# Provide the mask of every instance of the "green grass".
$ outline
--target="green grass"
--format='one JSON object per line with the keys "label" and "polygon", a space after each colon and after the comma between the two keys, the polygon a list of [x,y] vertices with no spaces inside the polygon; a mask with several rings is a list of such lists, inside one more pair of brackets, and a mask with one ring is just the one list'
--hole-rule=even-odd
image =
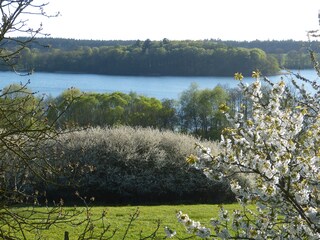
{"label": "green grass", "polygon": [[[177,222],[176,216],[176,212],[180,210],[185,213],[186,213],[194,220],[199,221],[206,226],[210,226],[209,222],[212,217],[217,217],[219,208],[218,205],[207,205],[202,204],[198,205],[171,205],[149,206],[141,206],[101,207],[92,207],[92,218],[98,218],[105,209],[106,211],[105,225],[110,225],[109,231],[104,236],[111,236],[112,232],[117,229],[113,239],[122,239],[130,221],[130,215],[134,214],[138,208],[140,213],[138,218],[133,222],[127,234],[126,239],[140,239],[140,233],[142,230],[142,236],[147,236],[153,233],[157,228],[157,220],[160,220],[160,225],[156,239],[163,239],[165,236],[164,229],[165,225],[177,232],[177,236],[181,238],[190,237],[181,224]],[[61,224],[42,231],[40,233],[43,239],[54,240],[64,239],[64,232],[68,230],[70,240],[78,239],[79,234],[84,231],[85,225],[83,224],[79,226],[72,226],[69,224]],[[240,207],[236,204],[230,204],[228,205],[224,205],[225,209],[232,210]],[[96,233],[102,232],[101,231],[102,222],[98,221],[95,229]],[[77,217],[80,221],[86,218],[86,214],[82,213]],[[30,235],[27,239],[38,239],[34,236]]]}

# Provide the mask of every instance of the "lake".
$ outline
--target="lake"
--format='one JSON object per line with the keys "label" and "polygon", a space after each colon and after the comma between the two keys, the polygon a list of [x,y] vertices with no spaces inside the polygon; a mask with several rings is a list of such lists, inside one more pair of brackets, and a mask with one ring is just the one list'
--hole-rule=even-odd
{"label": "lake", "polygon": [[[25,83],[30,80],[29,88],[39,94],[45,94],[55,97],[59,95],[65,90],[71,87],[79,88],[82,92],[95,92],[99,93],[120,91],[126,93],[133,92],[150,97],[155,97],[159,99],[167,98],[172,99],[177,99],[180,93],[185,90],[194,82],[198,84],[200,89],[209,88],[213,88],[218,85],[220,85],[232,88],[237,86],[238,82],[232,77],[195,77],[149,76],[116,76],[89,74],[59,73],[49,73],[37,72],[28,76],[20,76],[12,72],[0,72],[0,89],[13,83]],[[318,79],[315,70],[301,70],[299,74],[311,80]],[[273,81],[280,81],[280,75],[268,77]],[[248,76],[244,81],[249,82],[254,81]]]}

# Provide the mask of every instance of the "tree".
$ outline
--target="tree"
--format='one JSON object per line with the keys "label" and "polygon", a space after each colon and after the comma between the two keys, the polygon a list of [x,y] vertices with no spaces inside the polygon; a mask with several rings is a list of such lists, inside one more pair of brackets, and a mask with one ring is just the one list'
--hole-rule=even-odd
{"label": "tree", "polygon": [[198,104],[200,124],[201,126],[201,136],[210,139],[219,139],[221,134],[222,129],[227,126],[224,116],[220,114],[219,107],[221,104],[225,104],[228,97],[227,93],[221,86],[217,86],[213,89],[205,89],[200,91]]}
{"label": "tree", "polygon": [[[50,206],[48,202],[42,202],[48,207],[39,212],[35,207],[39,205],[39,197],[46,198],[43,194],[39,192],[35,185],[36,181],[44,183],[59,171],[53,162],[49,161],[50,157],[46,150],[50,146],[54,148],[57,144],[57,136],[62,134],[55,129],[55,122],[64,111],[59,112],[53,121],[47,121],[47,114],[53,106],[46,105],[42,99],[35,96],[27,87],[28,83],[8,86],[0,92],[0,239],[27,239],[31,237],[26,232],[32,233],[37,240],[40,229],[47,229],[51,226],[72,221],[76,215],[83,211],[70,211],[62,209],[63,201]],[[11,69],[17,72],[16,65],[19,53],[25,49],[27,44],[32,42],[37,35],[41,34],[42,26],[34,28],[28,25],[28,20],[23,17],[30,15],[39,15],[48,17],[44,10],[46,4],[31,0],[5,0],[0,2],[1,19],[0,24],[0,61]],[[14,38],[15,34],[27,35],[25,38]],[[20,204],[28,205],[30,208],[17,208]],[[84,230],[83,237],[91,231]],[[87,219],[90,225],[92,220]]]}
{"label": "tree", "polygon": [[219,106],[226,103],[228,96],[227,92],[220,86],[218,86],[213,89],[209,89],[199,90],[197,84],[193,83],[189,88],[181,94],[179,101],[179,110],[180,124],[182,131],[186,132],[190,132],[202,137],[209,139],[218,139],[220,135],[222,129],[226,126],[226,122],[224,117],[219,111]]}
{"label": "tree", "polygon": [[[79,101],[83,95],[79,89],[73,87],[64,91],[61,95],[56,98],[49,101],[47,105],[52,106],[50,109],[49,107],[47,117],[49,122],[53,124],[58,128],[62,128],[64,129],[68,126],[70,127],[78,124],[78,117],[82,115],[81,113],[81,109],[79,109],[79,104],[81,108]],[[68,104],[71,102],[76,104]]]}
{"label": "tree", "polygon": [[[0,9],[2,17],[0,23],[0,40],[1,44],[0,59],[2,63],[14,69],[17,63],[18,55],[26,46],[34,40],[36,36],[41,35],[47,35],[42,33],[42,23],[37,26],[29,26],[27,16],[34,15],[38,15],[46,17],[56,16],[59,14],[49,15],[47,14],[44,9],[48,3],[41,3],[41,1],[29,0],[5,0],[0,2]],[[17,34],[25,36],[25,38],[18,38],[14,36]]]}
{"label": "tree", "polygon": [[167,129],[174,131],[177,126],[178,122],[175,105],[176,105],[176,101],[171,99],[163,99],[162,102],[162,107],[159,114],[159,128],[160,130]]}
{"label": "tree", "polygon": [[153,127],[155,128],[159,126],[159,119],[161,112],[162,108],[162,104],[161,101],[155,98],[151,98],[143,96],[138,96],[134,94],[130,94],[131,99],[130,100],[127,107],[126,112],[128,117],[127,122],[128,125],[133,126],[149,127]]}
{"label": "tree", "polygon": [[[59,133],[55,130],[54,126],[47,121],[46,116],[47,112],[41,99],[37,99],[32,92],[28,91],[25,85],[14,85],[3,89],[0,98],[0,167],[0,235],[1,239],[13,239],[26,238],[25,232],[34,231],[55,225],[54,221],[67,220],[63,215],[61,219],[57,219],[60,206],[58,205],[52,208],[48,208],[48,211],[37,214],[35,210],[22,210],[11,208],[11,204],[31,204],[31,206],[37,206],[40,195],[34,185],[35,180],[44,182],[48,180],[47,176],[54,175],[57,170],[52,163],[48,161],[49,157],[46,153],[46,148],[55,144],[55,138]],[[42,218],[39,222],[39,217]]]}
{"label": "tree", "polygon": [[179,104],[180,106],[178,110],[179,112],[179,116],[181,120],[180,124],[183,132],[187,132],[189,131],[193,132],[198,133],[199,129],[200,129],[198,115],[198,99],[199,91],[198,86],[196,83],[192,83],[188,89],[183,92],[182,93],[179,100]]}
{"label": "tree", "polygon": [[[268,98],[264,96],[261,86],[260,73],[256,70],[252,76],[257,80],[248,86],[242,82],[242,74],[236,73],[235,78],[241,81],[239,85],[243,93],[252,101],[251,116],[244,118],[244,110],[240,109],[232,116],[228,114],[226,105],[220,107],[225,112],[232,126],[223,130],[222,139],[220,143],[221,153],[214,157],[208,148],[198,145],[199,155],[189,157],[187,161],[205,172],[208,177],[217,179],[228,180],[235,195],[241,207],[231,213],[222,208],[219,216],[211,220],[212,230],[189,218],[186,214],[179,212],[177,216],[179,221],[183,223],[188,230],[203,238],[211,236],[221,239],[320,239],[320,233],[320,169],[319,149],[320,145],[320,102],[318,97],[320,85],[314,81],[310,81],[297,74],[292,73],[296,79],[292,78],[292,83],[296,86],[299,96],[292,95],[283,79],[278,83],[272,83],[265,78],[271,89]],[[244,174],[251,180],[251,184],[243,184],[234,177],[240,174]],[[298,84],[297,80],[311,85],[314,91],[308,92]],[[320,69],[313,53],[311,51],[311,57],[315,64],[315,69],[319,75]],[[255,205],[255,210],[249,209],[251,204]],[[291,104],[287,104],[289,98]]]}
{"label": "tree", "polygon": [[107,94],[103,94],[98,97],[99,101],[97,112],[96,112],[98,119],[97,125],[100,126],[113,126],[119,124],[125,124],[128,117],[125,113],[125,110],[130,100],[130,96],[127,94],[119,92],[113,92],[115,93]]}
{"label": "tree", "polygon": [[146,39],[143,44],[142,47],[142,49],[143,53],[148,54],[149,51],[152,45],[152,41],[150,39]]}

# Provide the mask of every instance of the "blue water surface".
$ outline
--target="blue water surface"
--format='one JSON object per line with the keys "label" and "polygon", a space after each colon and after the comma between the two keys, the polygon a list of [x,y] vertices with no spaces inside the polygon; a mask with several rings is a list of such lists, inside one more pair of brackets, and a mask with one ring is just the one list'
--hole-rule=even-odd
{"label": "blue water surface", "polygon": [[[197,83],[200,89],[213,88],[218,85],[232,88],[237,87],[238,82],[232,76],[228,77],[188,77],[166,76],[116,76],[89,74],[61,73],[53,73],[35,72],[34,74],[27,76],[20,76],[12,72],[0,72],[0,89],[14,83],[20,83],[24,84],[30,80],[29,88],[38,94],[45,94],[49,96],[55,97],[59,95],[68,88],[74,87],[79,89],[84,92],[108,93],[118,91],[126,93],[133,92],[150,97],[154,97],[160,99],[168,98],[171,99],[177,99],[182,92],[187,89],[193,83]],[[315,70],[303,70],[297,71],[293,70],[294,72],[298,72],[303,76],[311,80],[316,80],[317,76]],[[279,81],[281,76],[285,79],[289,79],[289,75],[278,75],[269,77],[273,81]],[[248,77],[243,80],[249,83],[254,81],[252,78]]]}

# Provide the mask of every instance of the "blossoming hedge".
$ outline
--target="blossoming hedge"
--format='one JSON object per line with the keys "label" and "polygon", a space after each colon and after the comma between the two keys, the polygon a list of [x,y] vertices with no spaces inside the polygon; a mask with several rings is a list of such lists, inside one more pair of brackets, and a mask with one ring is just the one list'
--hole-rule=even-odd
{"label": "blossoming hedge", "polygon": [[[161,131],[148,128],[118,127],[114,128],[94,128],[68,133],[60,138],[60,146],[55,145],[45,149],[52,152],[50,161],[59,166],[61,172],[54,176],[55,180],[64,183],[73,179],[70,183],[74,190],[64,189],[55,185],[50,185],[47,189],[47,196],[51,194],[57,198],[69,192],[79,191],[81,195],[94,196],[98,202],[127,203],[131,203],[183,202],[223,202],[235,200],[229,186],[223,182],[207,179],[200,171],[190,167],[185,161],[185,157],[192,151],[196,155],[195,143],[200,140],[188,135],[178,134],[168,131]],[[210,145],[213,151],[217,152],[216,143],[202,142]],[[67,199],[72,196],[63,196]]]}

